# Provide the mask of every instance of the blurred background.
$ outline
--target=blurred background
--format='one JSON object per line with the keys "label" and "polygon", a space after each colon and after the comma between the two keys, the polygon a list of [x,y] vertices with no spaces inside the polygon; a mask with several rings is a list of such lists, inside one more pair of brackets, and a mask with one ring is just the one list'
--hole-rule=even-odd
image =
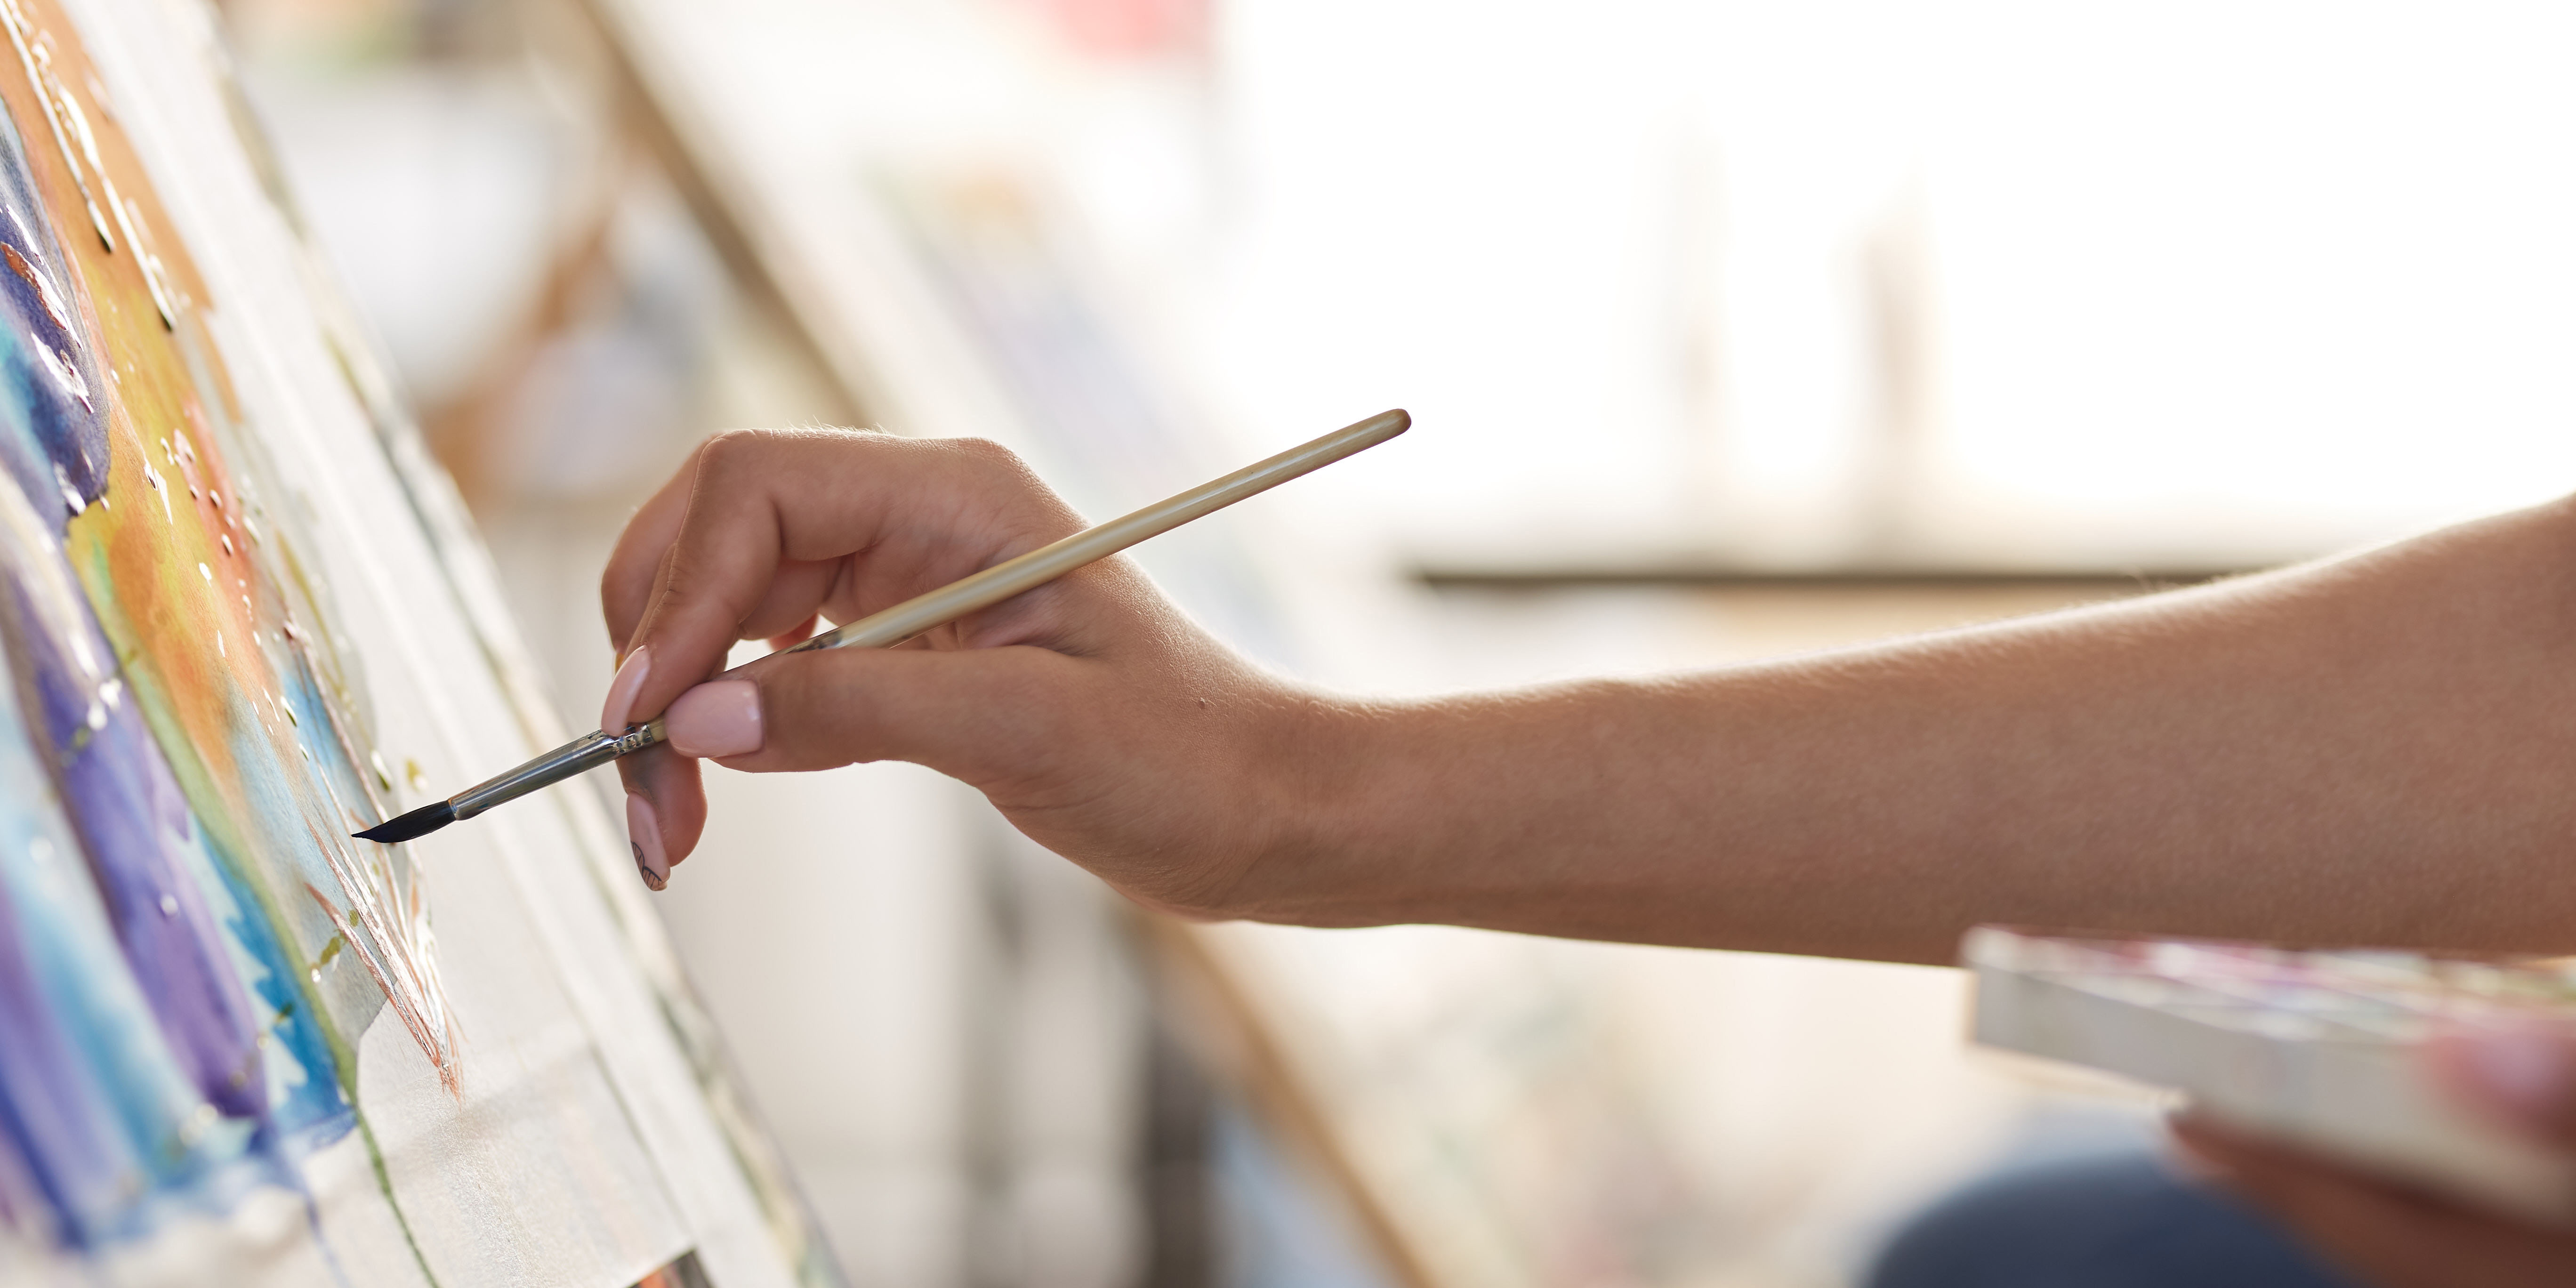
{"label": "blurred background", "polygon": [[[594,586],[622,520],[704,434],[727,426],[838,423],[1003,439],[1099,518],[1392,405],[1418,423],[1401,442],[1148,548],[1141,560],[1202,621],[1277,668],[1345,689],[1397,693],[1717,664],[2082,603],[2302,558],[2553,495],[2576,481],[2575,17],[2542,4],[1656,2],[1477,4],[1417,0],[227,0],[237,67],[318,243],[392,356],[429,440],[473,504],[569,726],[591,724],[612,665]],[[1982,1168],[2149,1139],[2152,1104],[2057,1085],[1962,1050],[1963,980],[1943,970],[1557,942],[1447,929],[1215,928],[1174,953],[1091,880],[1021,841],[966,790],[904,765],[786,780],[713,772],[711,837],[657,903],[854,1285],[1295,1288],[1373,1285],[1845,1285],[1909,1208]]]}

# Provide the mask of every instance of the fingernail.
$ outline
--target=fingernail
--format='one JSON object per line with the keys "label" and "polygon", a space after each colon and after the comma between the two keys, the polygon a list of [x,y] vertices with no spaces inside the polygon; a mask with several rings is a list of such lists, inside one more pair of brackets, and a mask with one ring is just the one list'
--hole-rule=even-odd
{"label": "fingernail", "polygon": [[665,888],[669,874],[669,865],[659,828],[657,814],[648,799],[640,793],[628,793],[626,814],[631,847],[642,881],[652,890],[659,891]]}
{"label": "fingernail", "polygon": [[609,688],[602,710],[600,731],[612,734],[622,733],[627,727],[634,703],[650,672],[651,663],[648,648],[638,647],[620,664]]}
{"label": "fingernail", "polygon": [[2562,1028],[2552,1024],[2524,1021],[2465,1027],[2438,1039],[2442,1057],[2468,1092],[2511,1119],[2534,1125],[2548,1124],[2564,1118],[2571,1093],[2576,1093],[2576,1045]]}
{"label": "fingernail", "polygon": [[683,693],[664,713],[664,726],[668,743],[682,755],[701,758],[736,756],[758,751],[763,743],[762,712],[757,684],[744,680],[718,680],[700,684]]}

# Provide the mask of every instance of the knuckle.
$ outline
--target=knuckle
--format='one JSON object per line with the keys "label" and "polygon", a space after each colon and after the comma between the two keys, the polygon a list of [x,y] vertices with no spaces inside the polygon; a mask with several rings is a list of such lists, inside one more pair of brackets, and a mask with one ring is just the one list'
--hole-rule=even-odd
{"label": "knuckle", "polygon": [[1025,486],[1036,482],[1036,474],[1015,451],[995,441],[983,438],[961,438],[947,441],[949,450],[963,459],[978,476],[1010,486]]}
{"label": "knuckle", "polygon": [[654,628],[653,633],[660,634],[676,619],[699,623],[708,612],[721,613],[725,602],[724,587],[720,579],[706,573],[697,561],[674,559],[660,587],[654,617],[646,625]]}
{"label": "knuckle", "polygon": [[965,476],[969,484],[1014,535],[1032,545],[1042,544],[1080,526],[1079,517],[1056,496],[1027,462],[1010,448],[986,438],[964,438],[942,441],[944,447],[966,463]]}
{"label": "knuckle", "polygon": [[660,599],[665,609],[693,603],[710,592],[720,588],[720,584],[712,577],[703,574],[698,562],[686,559],[674,559],[660,589]]}
{"label": "knuckle", "polygon": [[698,452],[698,472],[701,480],[729,477],[761,455],[766,444],[774,438],[774,431],[736,428],[717,432],[704,440]]}
{"label": "knuckle", "polygon": [[981,437],[963,437],[948,440],[952,449],[976,461],[988,463],[1017,463],[1019,457],[1008,448],[994,440]]}

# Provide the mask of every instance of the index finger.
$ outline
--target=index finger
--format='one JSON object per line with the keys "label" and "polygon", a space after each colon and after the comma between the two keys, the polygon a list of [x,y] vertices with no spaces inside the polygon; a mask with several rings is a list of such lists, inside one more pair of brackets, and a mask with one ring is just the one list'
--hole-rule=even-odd
{"label": "index finger", "polygon": [[602,575],[600,589],[602,611],[611,643],[621,661],[628,651],[629,640],[650,601],[664,559],[678,532],[705,442],[700,443],[676,472],[631,516],[616,543]]}

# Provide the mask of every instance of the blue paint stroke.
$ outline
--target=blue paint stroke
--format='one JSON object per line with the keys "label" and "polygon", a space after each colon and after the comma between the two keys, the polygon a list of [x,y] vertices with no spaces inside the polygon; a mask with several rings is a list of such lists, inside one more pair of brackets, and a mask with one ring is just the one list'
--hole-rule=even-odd
{"label": "blue paint stroke", "polygon": [[0,382],[18,431],[0,443],[0,462],[57,529],[105,492],[110,462],[104,373],[77,329],[77,310],[63,275],[67,261],[44,213],[15,126],[0,112],[0,319],[13,340],[0,355]]}
{"label": "blue paint stroke", "polygon": [[6,653],[0,708],[0,1181],[9,1224],[81,1248],[146,1234],[171,1210],[222,1211],[253,1181],[299,1185],[288,1154],[343,1134],[354,1123],[319,1015],[297,963],[238,864],[218,861],[123,678],[123,669],[62,548],[66,523],[104,492],[108,459],[102,373],[76,323],[59,244],[36,196],[15,124],[0,118],[0,528],[0,650]]}
{"label": "blue paint stroke", "polygon": [[0,1171],[17,1171],[45,1211],[16,1216],[22,1230],[32,1216],[51,1237],[77,1247],[144,1233],[166,1209],[219,1210],[249,1184],[274,1170],[249,1150],[253,1126],[224,1116],[200,1093],[170,1047],[131,969],[43,763],[36,756],[14,693],[0,689],[0,1036],[0,1154],[12,1156]]}

